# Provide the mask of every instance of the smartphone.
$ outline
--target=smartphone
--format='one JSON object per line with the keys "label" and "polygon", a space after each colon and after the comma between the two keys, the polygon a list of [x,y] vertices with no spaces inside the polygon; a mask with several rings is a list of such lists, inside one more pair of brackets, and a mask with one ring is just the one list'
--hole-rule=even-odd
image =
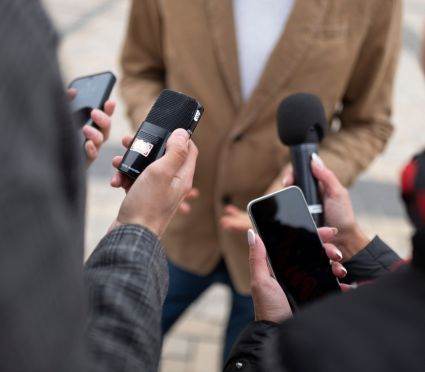
{"label": "smartphone", "polygon": [[276,279],[287,294],[292,307],[301,306],[324,296],[329,293],[340,291],[339,282],[333,274],[331,266],[302,192],[298,187],[292,186],[279,191],[251,201],[248,205],[247,210],[253,224],[264,243],[268,257],[269,265]]}
{"label": "smartphone", "polygon": [[109,97],[116,81],[115,75],[109,71],[103,72],[77,78],[69,84],[69,88],[75,88],[77,91],[77,95],[71,100],[71,110],[80,129],[86,124],[96,126],[91,119],[91,111],[94,109],[103,109],[105,103]]}

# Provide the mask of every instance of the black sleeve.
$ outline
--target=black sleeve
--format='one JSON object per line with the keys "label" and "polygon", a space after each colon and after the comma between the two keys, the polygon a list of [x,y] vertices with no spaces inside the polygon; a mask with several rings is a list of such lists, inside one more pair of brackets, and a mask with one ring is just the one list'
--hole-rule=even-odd
{"label": "black sleeve", "polygon": [[354,256],[347,262],[344,264],[348,272],[347,276],[344,281],[350,283],[360,281],[373,280],[390,271],[391,267],[401,259],[385,242],[383,242],[377,235],[364,249]]}
{"label": "black sleeve", "polygon": [[224,368],[224,372],[242,371],[247,372],[260,371],[264,352],[264,345],[271,340],[274,336],[278,334],[279,324],[267,321],[256,321],[248,325],[241,334],[234,345]]}

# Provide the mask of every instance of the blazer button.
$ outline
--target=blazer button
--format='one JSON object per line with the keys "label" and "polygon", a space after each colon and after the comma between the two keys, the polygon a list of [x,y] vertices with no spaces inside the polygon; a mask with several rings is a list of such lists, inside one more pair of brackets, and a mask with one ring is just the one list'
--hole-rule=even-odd
{"label": "blazer button", "polygon": [[225,205],[231,204],[232,202],[232,197],[229,195],[224,195],[222,198],[222,203]]}

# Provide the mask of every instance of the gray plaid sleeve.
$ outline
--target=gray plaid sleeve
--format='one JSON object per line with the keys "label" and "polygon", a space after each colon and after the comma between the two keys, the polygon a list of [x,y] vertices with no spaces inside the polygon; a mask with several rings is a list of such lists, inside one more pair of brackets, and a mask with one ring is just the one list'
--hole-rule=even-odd
{"label": "gray plaid sleeve", "polygon": [[90,313],[87,333],[90,348],[94,357],[92,367],[92,371],[157,371],[159,362],[161,345],[161,319],[162,307],[168,287],[168,271],[166,257],[159,241],[153,233],[146,229],[136,225],[124,225],[112,231],[103,238],[87,262],[85,268],[86,279],[89,290],[89,301]]}

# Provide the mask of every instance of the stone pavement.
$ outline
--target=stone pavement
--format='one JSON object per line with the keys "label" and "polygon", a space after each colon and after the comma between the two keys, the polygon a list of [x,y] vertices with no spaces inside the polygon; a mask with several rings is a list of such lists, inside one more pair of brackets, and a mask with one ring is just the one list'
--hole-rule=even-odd
{"label": "stone pavement", "polygon": [[[409,254],[409,228],[404,220],[397,189],[399,170],[412,154],[425,145],[425,85],[417,60],[421,26],[425,17],[425,2],[421,0],[405,0],[403,49],[398,72],[396,86],[394,119],[396,130],[384,154],[378,158],[366,173],[362,175],[351,191],[358,217],[362,226],[371,236],[376,233],[383,237],[405,257]],[[129,0],[43,0],[62,35],[60,57],[66,82],[77,76],[110,69],[119,75],[118,55],[123,37],[129,4]],[[189,310],[165,339],[161,372],[212,372],[219,371],[221,340],[228,311],[229,294],[226,288],[217,285],[204,294]],[[123,152],[120,143],[121,136],[131,133],[122,103],[116,89],[113,95],[118,102],[118,108],[114,118],[111,140],[103,147],[99,158],[90,171],[88,186],[87,235],[85,240],[88,254],[105,232],[116,213],[123,194],[120,190],[111,189],[108,184],[113,171],[110,162],[112,157]]]}

